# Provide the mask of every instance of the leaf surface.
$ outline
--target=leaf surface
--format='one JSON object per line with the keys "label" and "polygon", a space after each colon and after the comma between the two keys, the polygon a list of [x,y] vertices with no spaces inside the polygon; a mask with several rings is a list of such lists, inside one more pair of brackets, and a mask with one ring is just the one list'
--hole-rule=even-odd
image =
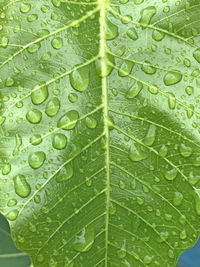
{"label": "leaf surface", "polygon": [[194,244],[199,235],[200,219],[199,179],[200,157],[199,121],[200,115],[199,93],[200,63],[199,21],[200,6],[197,0],[168,1],[154,0],[118,0],[78,1],[56,0],[34,1],[2,0],[0,6],[0,30],[1,154],[0,209],[10,222],[13,238],[18,248],[28,253],[35,267],[54,267],[145,266],[174,266],[180,253]]}

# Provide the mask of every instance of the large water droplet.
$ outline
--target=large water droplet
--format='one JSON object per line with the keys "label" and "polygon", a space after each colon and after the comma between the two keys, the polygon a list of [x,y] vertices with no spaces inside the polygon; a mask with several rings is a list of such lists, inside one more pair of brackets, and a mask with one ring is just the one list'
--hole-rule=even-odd
{"label": "large water droplet", "polygon": [[73,169],[71,165],[69,164],[68,164],[64,166],[59,173],[60,174],[56,177],[56,181],[58,182],[62,182],[65,181],[69,179],[73,176]]}
{"label": "large water droplet", "polygon": [[13,178],[14,182],[15,190],[16,194],[23,198],[25,198],[29,196],[31,192],[31,188],[29,184],[28,184],[24,175],[18,175]]}
{"label": "large water droplet", "polygon": [[140,14],[141,14],[141,19],[140,17],[139,23],[142,24],[143,29],[144,28],[148,25],[150,24],[152,18],[156,13],[156,8],[154,6],[150,6],[142,10]]}
{"label": "large water droplet", "polygon": [[111,40],[115,39],[118,35],[119,34],[118,31],[118,27],[109,20],[107,20],[106,27],[106,38],[107,40]]}
{"label": "large water droplet", "polygon": [[165,34],[166,33],[161,32],[163,31],[154,30],[152,34],[153,39],[156,41],[160,41],[164,38]]}
{"label": "large water droplet", "polygon": [[183,198],[183,197],[182,193],[178,192],[176,192],[174,193],[173,204],[176,206],[180,206],[182,202]]}
{"label": "large water droplet", "polygon": [[78,91],[81,92],[85,91],[88,87],[89,81],[89,70],[88,66],[87,66],[74,70],[70,75],[70,82],[73,88]]}
{"label": "large water droplet", "polygon": [[170,86],[178,83],[182,80],[182,75],[180,71],[176,70],[172,71],[170,71],[165,75],[163,80],[166,86]]}
{"label": "large water droplet", "polygon": [[65,130],[69,130],[73,129],[76,125],[79,117],[79,113],[75,110],[72,110],[68,112],[61,117],[58,122],[57,127],[60,128],[64,129]]}
{"label": "large water droplet", "polygon": [[174,180],[176,177],[178,172],[177,169],[173,168],[173,169],[166,171],[165,176],[166,179],[170,181]]}
{"label": "large water droplet", "polygon": [[42,84],[39,85],[34,88],[32,94],[31,92],[31,97],[33,104],[39,105],[40,104],[44,102],[48,97],[48,89],[46,85]]}
{"label": "large water droplet", "polygon": [[180,152],[183,157],[187,157],[191,156],[192,152],[192,148],[188,146],[184,145],[186,144],[181,144],[179,148],[180,150]]}
{"label": "large water droplet", "polygon": [[147,74],[150,74],[151,75],[156,73],[156,68],[152,66],[150,62],[149,61],[145,61],[144,64],[143,64],[141,69]]}
{"label": "large water droplet", "polygon": [[128,99],[131,99],[135,97],[139,94],[143,87],[143,84],[141,82],[137,82],[134,86],[130,88],[126,95],[127,100]]}
{"label": "large water droplet", "polygon": [[35,152],[29,155],[28,160],[30,167],[34,169],[37,169],[41,167],[46,159],[46,156],[44,152],[40,151],[36,152]]}
{"label": "large water droplet", "polygon": [[56,115],[59,111],[60,107],[60,102],[58,98],[57,97],[53,97],[55,98],[50,99],[46,106],[46,107],[45,111],[48,116],[52,117]]}
{"label": "large water droplet", "polygon": [[130,146],[129,154],[129,158],[133,161],[135,162],[143,160],[147,158],[146,152],[145,154],[144,151],[142,151],[140,146],[137,144],[132,144],[131,148]]}
{"label": "large water droplet", "polygon": [[145,135],[144,141],[143,141],[145,145],[150,146],[152,146],[155,140],[156,136],[156,126],[154,125],[150,125],[149,129],[146,136]]}
{"label": "large water droplet", "polygon": [[67,137],[65,135],[58,133],[54,135],[53,139],[52,144],[54,148],[60,150],[65,148],[67,144]]}
{"label": "large water droplet", "polygon": [[94,242],[94,231],[88,227],[89,228],[84,228],[79,235],[77,235],[74,242],[73,243],[73,247],[76,251],[80,252],[84,252],[89,251],[92,246]]}
{"label": "large water droplet", "polygon": [[37,134],[33,136],[30,138],[30,143],[33,145],[38,145],[42,142],[42,138],[41,135]]}
{"label": "large water droplet", "polygon": [[40,122],[42,118],[42,114],[39,110],[35,109],[33,109],[29,111],[26,115],[27,120],[31,123],[36,124]]}
{"label": "large water droplet", "polygon": [[31,5],[27,3],[22,3],[20,7],[20,11],[23,13],[26,13],[30,11],[31,7]]}

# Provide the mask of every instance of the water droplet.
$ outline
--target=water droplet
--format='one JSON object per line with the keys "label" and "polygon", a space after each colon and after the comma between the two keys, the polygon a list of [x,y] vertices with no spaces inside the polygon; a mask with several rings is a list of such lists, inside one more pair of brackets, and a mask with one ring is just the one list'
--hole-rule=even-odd
{"label": "water droplet", "polygon": [[152,18],[156,13],[156,8],[154,6],[150,6],[142,10],[140,14],[141,14],[141,19],[140,17],[139,23],[142,24],[143,29],[147,27],[146,26],[150,24]]}
{"label": "water droplet", "polygon": [[67,165],[63,167],[59,173],[60,174],[56,177],[56,181],[58,182],[62,182],[65,181],[69,179],[73,176],[73,169],[71,165],[69,164],[67,164]]}
{"label": "water droplet", "polygon": [[173,169],[166,171],[165,176],[166,179],[170,181],[174,180],[176,177],[178,172],[177,169],[173,168]]}
{"label": "water droplet", "polygon": [[57,37],[53,39],[51,43],[53,48],[58,50],[62,48],[63,46],[63,42],[62,38],[58,37]]}
{"label": "water droplet", "polygon": [[3,165],[2,170],[2,175],[8,175],[9,174],[11,170],[11,166],[10,163],[7,163]]}
{"label": "water droplet", "polygon": [[176,206],[180,206],[182,202],[183,198],[183,197],[182,193],[178,192],[176,192],[174,193],[173,204]]}
{"label": "water droplet", "polygon": [[27,120],[31,123],[36,124],[40,122],[42,118],[42,114],[39,110],[35,109],[33,109],[29,111],[26,115]]}
{"label": "water droplet", "polygon": [[86,228],[84,228],[79,235],[77,235],[74,242],[73,243],[73,247],[76,251],[81,252],[85,252],[89,251],[92,246],[94,242],[94,231],[88,227]]}
{"label": "water droplet", "polygon": [[143,141],[145,145],[150,146],[152,146],[155,141],[156,135],[156,126],[154,125],[150,125],[149,129],[146,136],[145,135],[144,141]]}
{"label": "water droplet", "polygon": [[143,260],[145,264],[150,264],[152,261],[153,257],[148,255],[146,255]]}
{"label": "water droplet", "polygon": [[38,15],[36,14],[30,14],[29,16],[28,14],[27,20],[28,22],[32,22],[38,19]]}
{"label": "water droplet", "polygon": [[180,232],[180,238],[183,240],[187,238],[187,235],[185,230],[184,230]]}
{"label": "water droplet", "polygon": [[36,256],[38,257],[36,258],[37,260],[37,262],[42,263],[44,260],[44,256],[40,254]]}
{"label": "water droplet", "polygon": [[122,65],[120,66],[120,70],[118,72],[119,76],[123,77],[128,76],[131,72],[134,65],[134,63],[130,61],[126,60],[127,61],[123,61]]}
{"label": "water droplet", "polygon": [[47,103],[45,111],[48,116],[52,117],[56,115],[57,115],[58,111],[59,113],[60,106],[60,102],[58,98],[56,97],[53,98]]}
{"label": "water droplet", "polygon": [[71,103],[73,103],[77,102],[78,98],[77,94],[73,93],[72,93],[70,94],[69,94],[68,98]]}
{"label": "water droplet", "polygon": [[40,151],[36,152],[35,152],[29,155],[28,160],[30,167],[34,169],[37,169],[41,167],[46,159],[46,156],[44,152]]}
{"label": "water droplet", "polygon": [[53,139],[52,144],[55,149],[61,150],[65,148],[67,144],[67,137],[65,135],[58,133],[54,135]]}
{"label": "water droplet", "polygon": [[147,158],[147,155],[142,151],[140,146],[137,144],[132,144],[131,148],[130,146],[129,154],[129,158],[133,161],[135,162],[143,160]]}
{"label": "water droplet", "polygon": [[17,211],[19,210],[14,209],[16,210],[13,210],[9,212],[6,214],[6,218],[11,221],[12,221],[16,220],[19,212]]}
{"label": "water droplet", "polygon": [[136,199],[138,204],[141,205],[145,204],[144,203],[144,198],[142,197],[137,197]]}
{"label": "water droplet", "polygon": [[190,157],[192,153],[192,148],[188,146],[184,145],[186,144],[181,144],[179,148],[180,150],[181,155],[184,157]]}
{"label": "water droplet", "polygon": [[31,54],[37,52],[41,46],[41,44],[40,43],[36,43],[31,45],[27,48],[27,51]]}
{"label": "water droplet", "polygon": [[158,94],[159,90],[157,86],[156,85],[152,85],[148,87],[148,90],[150,93],[155,95]]}
{"label": "water droplet", "polygon": [[144,64],[143,64],[141,69],[147,74],[150,74],[151,75],[156,73],[156,68],[152,66],[150,62],[149,61],[145,61]]}
{"label": "water droplet", "polygon": [[17,200],[15,199],[10,199],[7,204],[8,207],[12,207],[16,205],[17,204]]}
{"label": "water droplet", "polygon": [[126,241],[124,241],[121,247],[117,252],[117,254],[118,258],[122,259],[126,257]]}
{"label": "water droplet", "polygon": [[175,94],[169,93],[168,94],[168,105],[170,109],[175,109],[176,103],[176,99],[174,95]]}
{"label": "water droplet", "polygon": [[137,32],[134,27],[132,27],[128,29],[127,34],[129,38],[133,40],[137,40],[138,39],[138,35]]}
{"label": "water droplet", "polygon": [[188,88],[187,86],[185,90],[186,92],[190,97],[193,93],[194,91],[194,88],[191,86],[188,86]]}
{"label": "water droplet", "polygon": [[169,249],[168,254],[169,258],[173,259],[174,257],[174,251],[171,249]]}
{"label": "water droplet", "polygon": [[33,103],[34,104],[38,105],[44,102],[48,97],[48,89],[46,85],[44,84],[40,84],[34,88],[32,93],[31,94],[31,99]]}
{"label": "water droplet", "polygon": [[37,134],[33,136],[30,138],[30,143],[33,145],[38,145],[42,142],[42,138],[41,135]]}
{"label": "water droplet", "polygon": [[166,33],[161,32],[163,31],[154,30],[152,34],[152,38],[156,41],[160,41],[164,38],[165,34]]}
{"label": "water droplet", "polygon": [[193,56],[195,58],[198,63],[200,63],[200,49],[198,49],[194,51]]}
{"label": "water droplet", "polygon": [[127,100],[128,99],[131,99],[135,97],[139,94],[143,87],[143,84],[141,82],[137,82],[134,86],[130,88],[126,95]]}
{"label": "water droplet", "polygon": [[92,129],[96,128],[97,124],[96,118],[95,120],[93,117],[87,117],[86,120],[86,126],[91,129]]}
{"label": "water droplet", "polygon": [[78,91],[81,92],[85,91],[88,87],[89,81],[89,70],[88,66],[87,66],[74,70],[70,75],[70,82],[73,88]]}
{"label": "water droplet", "polygon": [[16,133],[15,138],[16,145],[13,151],[13,156],[17,155],[18,153],[19,155],[20,148],[22,144],[22,138],[18,133],[17,135]]}
{"label": "water droplet", "polygon": [[118,35],[119,34],[118,31],[118,27],[109,20],[107,20],[106,27],[106,38],[107,40],[111,40],[115,39]]}
{"label": "water droplet", "polygon": [[16,194],[23,198],[25,198],[29,196],[31,192],[31,188],[29,184],[28,184],[24,175],[18,175],[13,178],[14,182],[15,190]]}
{"label": "water droplet", "polygon": [[181,215],[179,219],[179,222],[183,225],[187,224],[186,223],[186,219],[185,215]]}
{"label": "water droplet", "polygon": [[182,80],[182,75],[180,71],[176,70],[172,71],[170,71],[165,75],[163,80],[166,86],[170,86],[178,83]]}
{"label": "water droplet", "polygon": [[193,171],[192,171],[189,173],[188,180],[191,185],[196,185],[200,180],[200,176],[196,175],[193,174]]}
{"label": "water droplet", "polygon": [[20,11],[23,13],[26,13],[30,11],[31,7],[31,5],[27,3],[22,3],[20,7]]}
{"label": "water droplet", "polygon": [[119,185],[120,189],[125,189],[125,183],[124,182],[120,180]]}
{"label": "water droplet", "polygon": [[58,122],[57,127],[65,130],[70,130],[74,128],[76,126],[79,116],[78,112],[76,110],[72,110],[68,112],[61,117]]}
{"label": "water droplet", "polygon": [[1,39],[1,44],[0,42],[1,47],[6,48],[8,46],[9,40],[7,37],[3,36]]}
{"label": "water droplet", "polygon": [[138,5],[144,2],[144,0],[134,0],[134,3]]}
{"label": "water droplet", "polygon": [[5,84],[7,87],[10,87],[14,85],[14,81],[13,78],[9,77],[8,77]]}

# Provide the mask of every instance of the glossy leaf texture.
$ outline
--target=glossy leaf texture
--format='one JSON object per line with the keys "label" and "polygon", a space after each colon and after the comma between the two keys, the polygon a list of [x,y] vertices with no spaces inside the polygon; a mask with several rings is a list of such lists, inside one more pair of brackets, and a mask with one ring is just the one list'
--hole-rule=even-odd
{"label": "glossy leaf texture", "polygon": [[5,267],[14,267],[12,266],[21,267],[29,267],[30,265],[30,260],[28,256],[24,253],[16,249],[15,245],[13,243],[12,237],[11,237],[9,228],[8,223],[5,218],[1,215],[0,216],[0,241],[1,239],[0,246],[0,266]]}
{"label": "glossy leaf texture", "polygon": [[175,266],[180,253],[193,245],[198,239],[200,227],[200,200],[199,196],[200,182],[200,140],[199,136],[200,100],[200,50],[199,23],[200,7],[198,0],[100,0],[96,1],[90,0],[54,0],[34,1],[2,0],[0,4],[0,32],[1,154],[0,209],[10,222],[13,238],[18,248],[29,254],[35,267],[112,267]]}

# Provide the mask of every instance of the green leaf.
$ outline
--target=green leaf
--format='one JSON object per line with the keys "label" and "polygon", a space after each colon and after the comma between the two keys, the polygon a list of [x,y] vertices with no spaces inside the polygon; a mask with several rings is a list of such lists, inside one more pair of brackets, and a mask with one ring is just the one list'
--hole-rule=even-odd
{"label": "green leaf", "polygon": [[180,253],[193,245],[198,238],[200,226],[200,200],[199,196],[200,184],[200,137],[200,104],[199,100],[200,72],[200,24],[199,20],[200,10],[199,0],[176,1],[146,0],[83,0],[79,1],[55,0],[35,1],[2,0],[0,4],[0,30],[1,154],[0,209],[10,222],[13,238],[17,247],[29,254],[35,267],[86,266],[90,267],[109,266],[175,266]]}
{"label": "green leaf", "polygon": [[24,253],[16,249],[15,244],[14,246],[13,241],[10,234],[10,230],[7,222],[3,216],[1,214],[0,217],[0,241],[1,239],[0,246],[0,266],[7,267],[14,267],[12,266],[21,267],[29,267],[30,265],[30,261],[27,255]]}

